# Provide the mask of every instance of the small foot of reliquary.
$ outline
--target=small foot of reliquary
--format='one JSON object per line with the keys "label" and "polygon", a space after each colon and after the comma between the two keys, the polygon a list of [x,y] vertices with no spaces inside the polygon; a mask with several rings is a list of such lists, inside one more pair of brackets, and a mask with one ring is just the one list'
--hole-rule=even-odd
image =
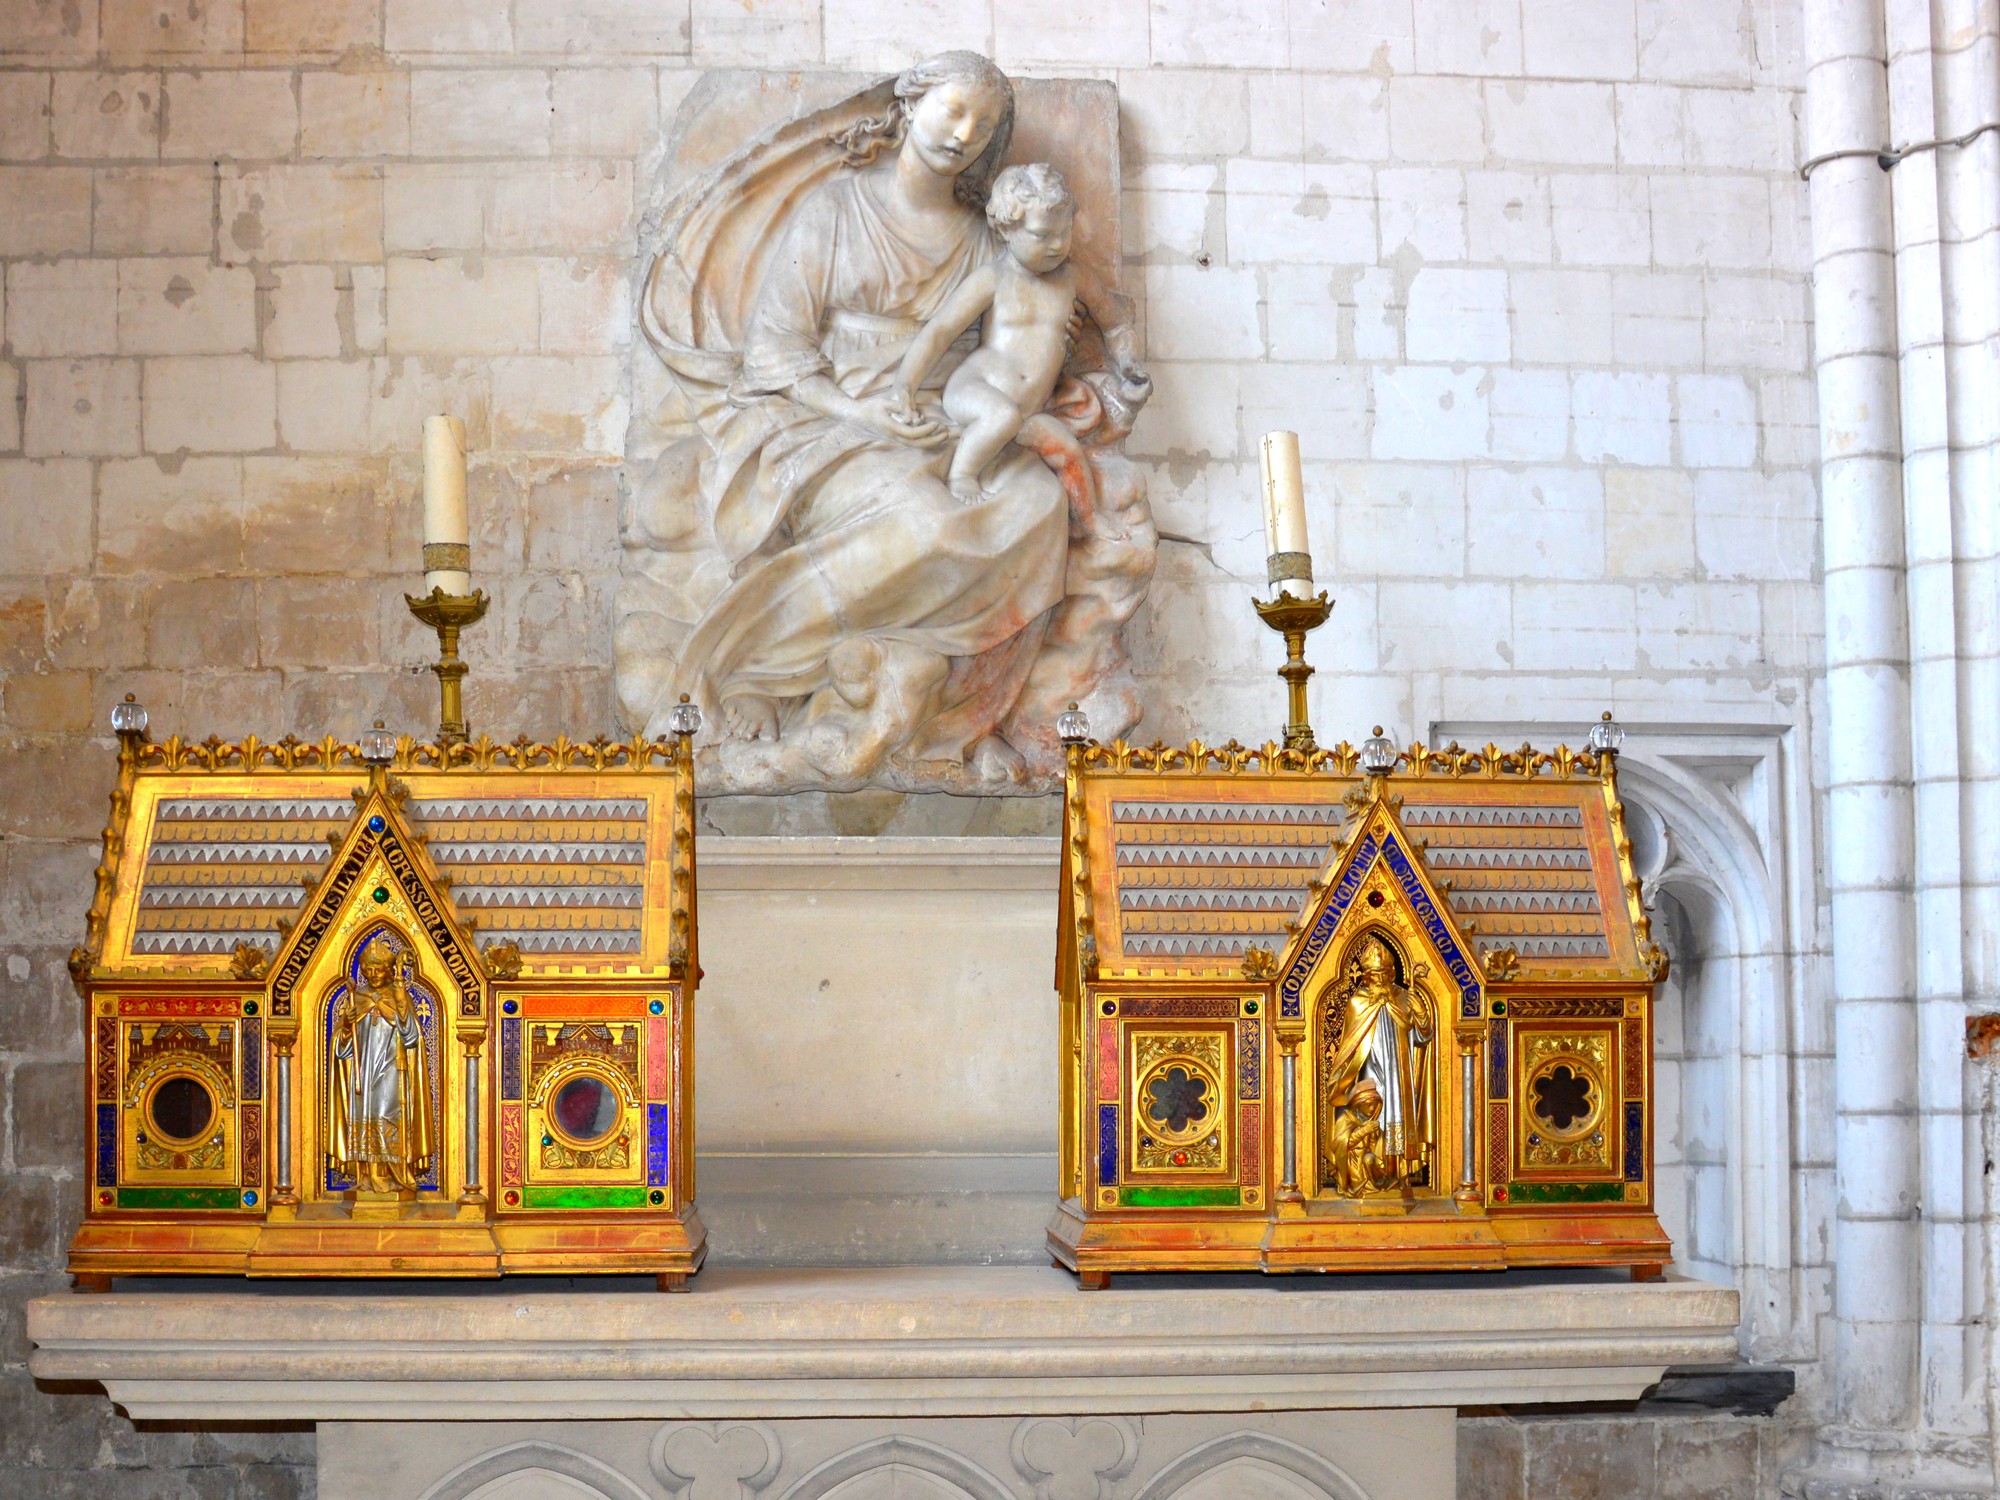
{"label": "small foot of reliquary", "polygon": [[107,1273],[72,1273],[73,1290],[80,1293],[108,1293],[111,1289],[111,1277]]}
{"label": "small foot of reliquary", "polygon": [[1086,1291],[1099,1291],[1108,1289],[1111,1283],[1111,1272],[1104,1270],[1079,1270],[1077,1274],[1080,1289]]}
{"label": "small foot of reliquary", "polygon": [[1631,1279],[1636,1282],[1655,1281],[1663,1278],[1666,1268],[1662,1263],[1635,1265],[1631,1268]]}
{"label": "small foot of reliquary", "polygon": [[688,1289],[688,1273],[673,1272],[671,1273],[657,1273],[656,1278],[657,1290],[664,1293],[685,1293]]}

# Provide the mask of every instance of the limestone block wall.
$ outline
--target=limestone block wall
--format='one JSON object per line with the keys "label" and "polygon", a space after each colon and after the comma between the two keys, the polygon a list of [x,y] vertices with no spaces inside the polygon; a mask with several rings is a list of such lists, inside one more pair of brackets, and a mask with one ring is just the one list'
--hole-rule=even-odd
{"label": "limestone block wall", "polygon": [[[307,1483],[299,1438],[134,1434],[99,1402],[35,1393],[24,1375],[19,1305],[53,1284],[78,1203],[77,1016],[61,961],[79,931],[103,808],[107,707],[128,690],[149,704],[156,733],[348,733],[375,716],[415,729],[433,721],[430,646],[400,601],[416,581],[420,418],[446,408],[466,418],[473,455],[474,566],[494,611],[467,639],[473,723],[500,734],[611,730],[610,625],[641,214],[662,125],[704,67],[891,69],[942,46],[981,47],[1013,71],[1111,77],[1122,94],[1127,285],[1141,301],[1157,396],[1134,437],[1166,540],[1154,596],[1132,629],[1153,735],[1265,738],[1281,723],[1276,644],[1247,608],[1264,563],[1252,454],[1262,430],[1295,427],[1305,447],[1315,553],[1339,606],[1313,644],[1315,717],[1329,738],[1470,722],[1574,726],[1609,705],[1631,723],[1777,726],[1812,745],[1821,613],[1799,131],[1799,14],[1789,0],[575,0],[8,0],[0,6],[0,1210],[0,1492],[159,1494],[139,1465],[183,1466],[189,1492],[292,1494]],[[1033,819],[889,798],[715,813],[738,831],[1007,831]]]}

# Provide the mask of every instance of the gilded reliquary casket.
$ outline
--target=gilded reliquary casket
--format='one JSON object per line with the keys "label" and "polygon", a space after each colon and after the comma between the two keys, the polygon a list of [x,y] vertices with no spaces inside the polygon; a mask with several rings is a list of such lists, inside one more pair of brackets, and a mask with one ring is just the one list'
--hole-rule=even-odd
{"label": "gilded reliquary casket", "polygon": [[701,1264],[705,1241],[693,1203],[692,1000],[696,981],[692,769],[686,741],[419,745],[377,731],[357,744],[155,743],[125,732],[86,943],[71,959],[87,1014],[87,1210],[68,1262],[80,1285],[101,1287],[116,1273],[213,1273],[289,1276],[646,1272],[675,1287]]}
{"label": "gilded reliquary casket", "polygon": [[1357,752],[1070,745],[1060,943],[1062,1200],[1048,1235],[1053,1256],[1097,1286],[1115,1269],[1399,1270],[1604,1265],[1655,1274],[1672,1255],[1654,1212],[1651,1005],[1667,961],[1653,942],[1630,862],[1612,752],[1404,751],[1375,740],[1378,771],[1363,771]]}

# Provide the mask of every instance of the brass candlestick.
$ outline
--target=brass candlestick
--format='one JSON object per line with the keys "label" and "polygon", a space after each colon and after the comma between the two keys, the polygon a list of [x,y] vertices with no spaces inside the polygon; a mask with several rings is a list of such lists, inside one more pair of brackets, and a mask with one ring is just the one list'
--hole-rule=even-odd
{"label": "brass candlestick", "polygon": [[469,728],[463,710],[462,681],[469,669],[457,653],[459,631],[482,620],[490,601],[480,590],[464,596],[446,594],[441,587],[434,587],[427,596],[404,596],[413,616],[437,632],[441,658],[430,667],[439,679],[441,698],[440,744],[468,739]]}
{"label": "brass candlestick", "polygon": [[1295,597],[1280,591],[1270,603],[1253,600],[1257,612],[1266,625],[1283,634],[1288,658],[1278,672],[1287,685],[1289,718],[1283,734],[1283,748],[1310,753],[1317,748],[1308,717],[1306,682],[1315,670],[1304,659],[1305,634],[1323,624],[1330,616],[1332,604],[1324,590],[1312,598]]}

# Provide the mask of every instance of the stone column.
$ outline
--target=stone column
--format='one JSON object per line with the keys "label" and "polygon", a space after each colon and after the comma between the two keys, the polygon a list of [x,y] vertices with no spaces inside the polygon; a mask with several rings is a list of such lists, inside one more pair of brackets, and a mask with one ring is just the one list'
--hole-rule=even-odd
{"label": "stone column", "polygon": [[1822,161],[1810,178],[1827,632],[1828,878],[1832,922],[1836,1133],[1836,1394],[1843,1423],[1876,1429],[1908,1426],[1916,1415],[1918,1289],[1910,1273],[1919,1248],[1912,1212],[1920,1162],[1916,1120],[1910,1105],[1915,1072],[1913,833],[1894,269],[1888,180],[1874,158],[1888,130],[1883,0],[1807,0],[1807,158],[1850,149],[1867,152]]}
{"label": "stone column", "polygon": [[[1996,510],[2000,441],[2000,132],[1988,131],[1967,145],[1942,148],[1935,156],[1948,449],[1949,593],[1941,602],[1934,628],[1952,640],[1951,657],[1937,665],[1937,677],[1950,685],[1948,717],[1921,713],[1918,731],[1949,741],[1955,780],[1936,798],[1938,821],[1957,831],[1952,870],[1940,873],[1934,924],[1949,932],[1953,971],[1937,1005],[1926,1005],[1923,1056],[1948,1056],[1964,1011],[2000,1008],[2000,778],[2000,510]],[[1959,1069],[1942,1069],[1920,1097],[1937,1140],[1957,1143],[1926,1176],[1925,1201],[1954,1221],[1934,1226],[1931,1264],[1953,1268],[1949,1283],[1936,1285],[1926,1321],[1934,1324],[1939,1355],[1925,1372],[1928,1386],[1951,1393],[1951,1407],[1937,1418],[1960,1432],[1994,1431],[1980,1396],[1990,1358],[1992,1300],[1980,1267],[1993,1250],[1980,1229],[1979,1164],[1984,1158],[1978,1098],[1968,1097]],[[1930,70],[1935,80],[1935,135],[1955,140],[2000,116],[2000,17],[1978,0],[1936,0]]]}

